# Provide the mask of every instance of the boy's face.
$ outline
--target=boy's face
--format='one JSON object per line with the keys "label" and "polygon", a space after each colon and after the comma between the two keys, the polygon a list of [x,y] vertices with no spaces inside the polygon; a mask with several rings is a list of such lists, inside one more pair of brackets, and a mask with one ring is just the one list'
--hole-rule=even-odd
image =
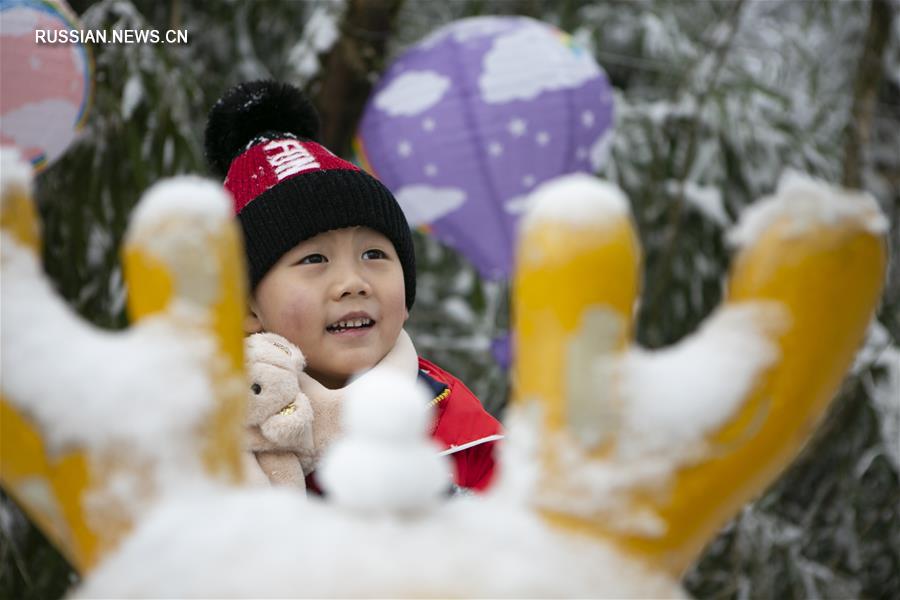
{"label": "boy's face", "polygon": [[402,267],[394,247],[387,237],[367,227],[353,227],[324,232],[302,242],[282,256],[257,285],[246,327],[248,333],[267,331],[282,335],[300,348],[309,362],[305,371],[328,388],[343,387],[350,376],[373,367],[392,349],[408,316]]}

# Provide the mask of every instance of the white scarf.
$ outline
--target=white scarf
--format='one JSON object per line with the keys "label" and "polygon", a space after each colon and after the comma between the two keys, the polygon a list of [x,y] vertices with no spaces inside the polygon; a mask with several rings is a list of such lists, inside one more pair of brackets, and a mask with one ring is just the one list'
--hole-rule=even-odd
{"label": "white scarf", "polygon": [[367,378],[374,373],[387,369],[415,381],[418,375],[418,355],[409,335],[402,329],[393,347],[383,359],[370,369],[352,378],[345,387],[337,389],[328,389],[305,372],[301,372],[298,377],[301,390],[308,397],[313,410],[313,433],[315,452],[314,462],[318,462],[324,451],[341,432],[341,407],[348,391],[363,385]]}

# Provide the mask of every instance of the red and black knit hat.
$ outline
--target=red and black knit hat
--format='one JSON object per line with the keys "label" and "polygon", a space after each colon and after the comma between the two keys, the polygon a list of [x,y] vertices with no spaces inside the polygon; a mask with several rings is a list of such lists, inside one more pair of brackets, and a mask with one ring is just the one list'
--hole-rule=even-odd
{"label": "red and black knit hat", "polygon": [[416,289],[415,256],[409,226],[397,201],[383,184],[351,163],[336,156],[316,141],[319,123],[315,109],[300,90],[290,85],[273,81],[256,81],[239,84],[224,94],[210,111],[205,134],[205,151],[210,166],[219,176],[225,176],[224,186],[233,195],[235,213],[243,229],[251,289],[255,288],[266,273],[285,253],[304,240],[326,231],[355,226],[367,226],[383,234],[393,243],[403,269],[407,309],[413,305]]}

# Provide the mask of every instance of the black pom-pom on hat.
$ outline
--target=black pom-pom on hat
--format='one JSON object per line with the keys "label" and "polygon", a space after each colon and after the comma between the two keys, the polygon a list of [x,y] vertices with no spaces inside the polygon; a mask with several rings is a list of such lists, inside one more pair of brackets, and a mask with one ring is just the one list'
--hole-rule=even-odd
{"label": "black pom-pom on hat", "polygon": [[232,160],[241,153],[254,138],[266,133],[291,134],[303,139],[316,140],[319,130],[319,117],[312,103],[299,89],[289,84],[268,80],[239,83],[223,95],[210,111],[205,132],[205,150],[207,160],[212,170],[222,178],[226,175]]}

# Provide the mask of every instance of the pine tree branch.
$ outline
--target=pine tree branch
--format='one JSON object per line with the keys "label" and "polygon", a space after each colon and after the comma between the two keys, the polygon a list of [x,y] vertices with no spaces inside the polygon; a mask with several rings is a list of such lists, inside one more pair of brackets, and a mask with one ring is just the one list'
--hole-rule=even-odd
{"label": "pine tree branch", "polygon": [[646,304],[652,311],[650,319],[654,320],[660,315],[660,302],[671,278],[675,254],[674,250],[680,237],[685,203],[685,184],[696,157],[700,132],[703,123],[702,112],[717,82],[739,28],[741,14],[744,7],[744,0],[737,0],[726,19],[729,25],[728,35],[723,42],[716,47],[711,70],[706,85],[697,98],[692,126],[689,135],[685,157],[678,182],[678,194],[668,211],[668,230],[661,254],[664,258],[656,279],[654,291]]}
{"label": "pine tree branch", "polygon": [[864,154],[869,142],[878,89],[883,77],[882,63],[889,36],[892,20],[891,7],[886,0],[872,0],[870,4],[869,21],[863,50],[859,63],[854,88],[850,122],[848,123],[844,149],[844,171],[842,181],[844,187],[861,188]]}

